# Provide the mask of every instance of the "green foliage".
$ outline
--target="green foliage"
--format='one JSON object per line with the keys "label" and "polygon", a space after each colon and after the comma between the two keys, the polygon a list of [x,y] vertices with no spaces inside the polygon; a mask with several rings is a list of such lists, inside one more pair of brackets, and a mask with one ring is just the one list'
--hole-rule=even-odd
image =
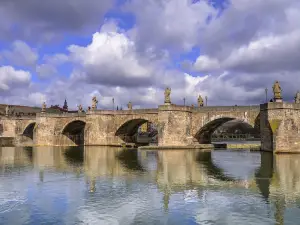
{"label": "green foliage", "polygon": [[273,133],[275,133],[277,130],[281,122],[281,120],[275,119],[273,120],[271,120],[269,121],[270,127]]}

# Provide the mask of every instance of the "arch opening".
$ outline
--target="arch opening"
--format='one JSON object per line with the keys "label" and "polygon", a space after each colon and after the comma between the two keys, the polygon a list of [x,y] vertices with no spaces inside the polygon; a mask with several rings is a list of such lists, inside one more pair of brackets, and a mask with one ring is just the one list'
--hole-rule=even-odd
{"label": "arch opening", "polygon": [[33,139],[34,133],[34,129],[36,125],[36,122],[33,122],[28,125],[27,126],[23,132],[23,133],[22,135],[31,139],[32,141]]}
{"label": "arch opening", "polygon": [[62,132],[62,134],[69,138],[74,144],[79,146],[80,145],[84,145],[84,135],[86,122],[80,120],[76,120],[71,122],[65,126]]}
{"label": "arch opening", "polygon": [[4,132],[4,128],[3,124],[0,123],[0,136],[2,136]]}
{"label": "arch opening", "polygon": [[115,134],[115,136],[117,136],[121,139],[126,143],[133,143],[138,146],[149,145],[156,145],[158,140],[157,138],[157,134],[158,134],[156,126],[150,121],[143,119],[133,119],[126,122],[120,127],[118,129]]}
{"label": "arch opening", "polygon": [[259,130],[256,126],[254,127],[247,123],[241,120],[234,118],[225,117],[223,118],[219,118],[212,121],[206,124],[196,133],[195,137],[200,144],[209,144],[213,142],[221,142],[242,141],[260,141],[260,134]]}

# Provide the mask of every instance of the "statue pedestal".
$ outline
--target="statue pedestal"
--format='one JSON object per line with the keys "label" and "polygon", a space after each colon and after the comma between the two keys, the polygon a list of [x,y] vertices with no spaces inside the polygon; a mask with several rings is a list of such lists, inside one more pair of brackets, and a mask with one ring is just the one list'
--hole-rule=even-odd
{"label": "statue pedestal", "polygon": [[171,105],[171,102],[165,102],[164,105]]}
{"label": "statue pedestal", "polygon": [[283,102],[282,98],[278,99],[274,99],[274,102],[277,102],[282,103]]}

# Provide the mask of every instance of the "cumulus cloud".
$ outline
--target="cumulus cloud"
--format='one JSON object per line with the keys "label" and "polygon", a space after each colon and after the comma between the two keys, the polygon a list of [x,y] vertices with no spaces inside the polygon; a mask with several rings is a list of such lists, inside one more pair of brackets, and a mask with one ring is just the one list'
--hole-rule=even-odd
{"label": "cumulus cloud", "polygon": [[41,65],[37,65],[36,70],[36,71],[40,78],[50,78],[52,76],[56,75],[58,72],[54,65],[48,64],[39,64]]}
{"label": "cumulus cloud", "polygon": [[147,0],[143,1],[133,0],[127,5],[126,9],[131,12],[133,12],[136,17],[137,22],[136,26],[135,38],[141,47],[146,48],[150,47],[158,49],[163,49],[167,48],[178,51],[189,50],[197,43],[202,26],[205,26],[209,17],[217,15],[217,11],[205,1],[200,1],[194,2],[190,0],[175,0],[171,1],[165,0],[157,0],[159,1]]}
{"label": "cumulus cloud", "polygon": [[6,50],[1,52],[0,54],[2,54],[3,58],[7,60],[10,64],[18,66],[22,66],[31,67],[35,65],[37,60],[38,60],[38,53],[24,42],[19,40],[13,42],[11,50]]}
{"label": "cumulus cloud", "polygon": [[45,55],[43,58],[43,59],[46,63],[47,64],[53,65],[57,66],[68,62],[69,61],[69,57],[67,55],[60,53],[56,53],[58,54],[50,55]]}
{"label": "cumulus cloud", "polygon": [[74,45],[69,46],[70,56],[74,62],[79,64],[83,68],[84,72],[82,75],[87,82],[93,83],[104,84],[114,86],[114,85],[125,86],[136,86],[137,84],[141,85],[146,83],[151,82],[152,68],[146,64],[147,63],[136,54],[135,43],[128,38],[126,34],[118,32],[117,30],[113,31],[106,31],[105,29],[97,32],[93,35],[92,42],[86,47]]}
{"label": "cumulus cloud", "polygon": [[197,59],[194,65],[195,70],[200,71],[204,71],[204,72],[208,71],[212,71],[219,70],[220,68],[220,64],[218,60],[218,59],[211,58],[205,55],[200,55]]}
{"label": "cumulus cloud", "polygon": [[12,67],[10,66],[4,66],[0,67],[0,91],[3,95],[3,93],[11,91],[12,88],[15,88],[21,86],[28,86],[30,82],[31,76],[31,75],[29,72],[20,70],[16,70]]}

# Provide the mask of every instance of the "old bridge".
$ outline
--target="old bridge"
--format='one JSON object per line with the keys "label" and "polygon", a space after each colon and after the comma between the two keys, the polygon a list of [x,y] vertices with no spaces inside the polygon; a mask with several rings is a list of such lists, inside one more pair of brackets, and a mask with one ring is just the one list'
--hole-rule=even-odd
{"label": "old bridge", "polygon": [[261,146],[263,150],[276,151],[297,151],[300,141],[299,126],[299,115],[300,103],[271,102],[257,106],[230,106],[216,107],[210,106],[198,107],[182,106],[170,104],[161,105],[155,109],[104,110],[93,110],[86,113],[69,113],[61,114],[39,113],[33,117],[10,117],[2,116],[0,120],[0,132],[2,137],[13,137],[18,145],[28,145],[33,144],[37,146],[74,145],[82,144],[91,146],[94,145],[119,145],[126,142],[132,142],[131,138],[136,132],[139,126],[145,122],[149,121],[157,126],[158,136],[158,146],[185,146],[210,143],[212,133],[221,125],[231,120],[247,123],[259,131],[261,136]]}

